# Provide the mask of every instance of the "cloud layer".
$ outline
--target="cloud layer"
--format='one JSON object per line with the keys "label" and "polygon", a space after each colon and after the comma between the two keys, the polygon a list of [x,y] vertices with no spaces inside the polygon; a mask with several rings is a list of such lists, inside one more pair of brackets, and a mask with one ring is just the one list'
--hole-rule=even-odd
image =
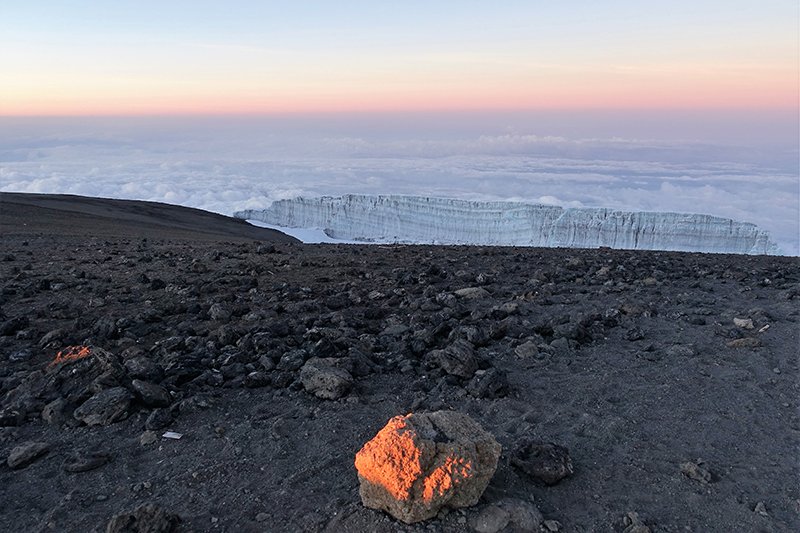
{"label": "cloud layer", "polygon": [[6,191],[78,194],[169,202],[229,214],[236,210],[264,207],[274,200],[302,196],[338,195],[347,193],[420,195],[486,200],[512,200],[566,206],[608,207],[629,210],[699,212],[752,222],[769,231],[786,253],[798,255],[798,219],[800,215],[796,152],[778,148],[746,149],[722,144],[662,142],[631,139],[570,139],[565,137],[524,134],[426,136],[424,132],[406,132],[403,136],[355,135],[350,132],[322,131],[313,124],[284,133],[269,127],[236,128],[222,124],[217,130],[184,128],[144,123],[89,128],[61,122],[57,125],[26,125],[0,134],[0,190]]}

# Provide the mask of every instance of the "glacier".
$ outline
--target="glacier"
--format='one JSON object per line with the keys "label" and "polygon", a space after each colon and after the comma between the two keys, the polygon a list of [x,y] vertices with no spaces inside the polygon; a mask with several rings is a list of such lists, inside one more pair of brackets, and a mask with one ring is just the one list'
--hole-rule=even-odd
{"label": "glacier", "polygon": [[350,194],[336,197],[329,196],[280,200],[263,209],[250,209],[233,213],[236,218],[259,221],[277,226],[296,228],[321,228],[331,238],[362,242],[488,245],[546,247],[592,248],[605,247],[620,249],[677,251],[746,254],[781,254],[780,250],[765,231],[753,224],[710,215],[666,212],[633,212],[602,208],[567,208],[518,202],[479,201],[400,195],[368,195]]}

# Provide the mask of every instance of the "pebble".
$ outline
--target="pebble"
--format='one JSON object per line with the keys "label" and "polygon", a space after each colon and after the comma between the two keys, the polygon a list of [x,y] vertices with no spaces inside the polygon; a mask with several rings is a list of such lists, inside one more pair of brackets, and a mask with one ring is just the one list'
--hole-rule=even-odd
{"label": "pebble", "polygon": [[562,526],[560,522],[556,520],[545,520],[544,522],[544,526],[548,531],[552,532],[556,532],[560,531]]}
{"label": "pebble", "polygon": [[495,505],[487,505],[474,520],[472,526],[477,533],[497,533],[504,529],[508,524],[510,520],[510,516],[508,512],[501,508]]}
{"label": "pebble", "polygon": [[156,432],[152,431],[146,431],[141,434],[139,438],[139,442],[141,446],[146,446],[155,443],[158,439]]}
{"label": "pebble", "polygon": [[551,443],[541,442],[523,438],[518,444],[511,458],[512,465],[534,478],[548,485],[554,485],[573,473],[573,466],[567,448]]}
{"label": "pebble", "polygon": [[759,501],[755,506],[754,508],[754,512],[760,515],[765,516],[769,516],[766,506],[763,501]]}
{"label": "pebble", "polygon": [[23,468],[48,452],[50,447],[48,443],[42,442],[30,441],[21,444],[12,449],[7,459],[7,463],[10,468],[15,469]]}
{"label": "pebble", "polygon": [[685,462],[680,465],[680,472],[689,478],[700,482],[704,484],[710,483],[712,479],[712,475],[710,471],[704,467],[702,461],[695,462]]}
{"label": "pebble", "polygon": [[762,346],[760,340],[752,337],[746,337],[744,338],[736,339],[728,342],[727,345],[730,348],[753,348]]}
{"label": "pebble", "polygon": [[103,452],[80,452],[72,454],[64,463],[63,467],[65,471],[73,473],[80,473],[90,471],[98,468],[108,463],[110,459],[110,455]]}

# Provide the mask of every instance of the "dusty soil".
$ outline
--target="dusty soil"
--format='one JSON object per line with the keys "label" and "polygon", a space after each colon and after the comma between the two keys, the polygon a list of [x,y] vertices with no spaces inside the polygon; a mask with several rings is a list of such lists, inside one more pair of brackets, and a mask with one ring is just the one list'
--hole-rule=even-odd
{"label": "dusty soil", "polygon": [[[150,502],[181,519],[178,531],[470,531],[479,514],[505,498],[534,503],[544,517],[543,531],[624,531],[626,514],[633,511],[653,531],[800,531],[798,345],[800,334],[800,261],[796,258],[731,256],[677,253],[472,247],[304,245],[268,241],[276,235],[230,233],[209,218],[196,234],[179,208],[149,207],[145,222],[85,211],[28,198],[22,207],[3,194],[0,209],[0,524],[0,531],[104,531],[112,517]],[[504,446],[498,470],[476,508],[441,513],[431,521],[409,526],[361,505],[353,462],[356,451],[394,415],[444,409],[467,412]],[[530,437],[568,448],[575,473],[551,487],[535,480],[511,463],[513,451]],[[351,390],[333,401],[306,392],[298,368],[315,355],[340,359],[354,377]],[[86,426],[87,401],[113,389],[126,398],[104,425]],[[479,370],[462,378],[433,355],[456,344],[473,355]],[[5,460],[16,447],[31,441],[47,444],[46,451],[11,469]],[[59,350],[78,344],[91,346],[89,357],[51,365]],[[488,373],[496,380],[490,388],[478,384]],[[98,209],[119,209],[119,204],[98,202]],[[166,430],[182,434],[179,440],[161,437]]]}

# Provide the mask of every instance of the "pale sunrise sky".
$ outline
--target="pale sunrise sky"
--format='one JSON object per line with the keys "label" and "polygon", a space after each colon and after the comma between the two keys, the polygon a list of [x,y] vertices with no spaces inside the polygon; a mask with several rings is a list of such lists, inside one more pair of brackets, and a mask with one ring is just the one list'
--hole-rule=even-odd
{"label": "pale sunrise sky", "polygon": [[83,1],[38,0],[0,3],[0,116],[188,114],[443,110],[709,109],[794,110],[798,107],[798,8],[796,0],[595,1],[477,0],[380,2],[347,0],[271,1],[145,0]]}

